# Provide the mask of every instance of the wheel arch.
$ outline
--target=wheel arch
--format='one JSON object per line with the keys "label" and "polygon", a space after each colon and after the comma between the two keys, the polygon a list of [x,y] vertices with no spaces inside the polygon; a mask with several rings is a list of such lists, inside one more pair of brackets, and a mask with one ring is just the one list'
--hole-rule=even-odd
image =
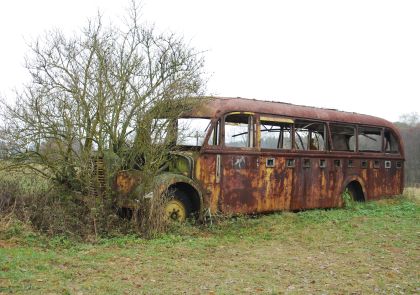
{"label": "wheel arch", "polygon": [[[358,185],[363,195],[362,197],[364,202],[368,200],[368,196],[366,188],[366,185],[362,178],[356,175],[352,175],[354,176],[350,176],[344,180],[342,188],[340,193],[344,193],[347,188],[352,185]],[[359,195],[358,198],[360,197]]]}
{"label": "wheel arch", "polygon": [[202,190],[199,184],[198,184],[193,180],[185,176],[177,174],[168,173],[158,176],[156,180],[157,193],[160,195],[171,189],[178,189],[186,193],[193,206],[193,212],[201,212],[203,207],[203,195]]}

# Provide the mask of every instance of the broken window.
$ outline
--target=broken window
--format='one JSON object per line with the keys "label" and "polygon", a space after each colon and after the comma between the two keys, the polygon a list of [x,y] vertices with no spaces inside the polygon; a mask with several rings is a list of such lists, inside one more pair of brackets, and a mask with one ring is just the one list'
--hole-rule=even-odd
{"label": "broken window", "polygon": [[159,119],[153,119],[151,125],[151,139],[154,144],[162,144],[175,143],[181,146],[202,146],[210,124],[210,119],[202,118],[180,118],[175,121],[167,119],[161,118]]}
{"label": "broken window", "polygon": [[386,129],[384,135],[384,143],[385,151],[388,153],[398,153],[399,151],[399,146],[397,140],[395,136],[390,130]]}
{"label": "broken window", "polygon": [[325,124],[316,122],[304,121],[297,121],[295,124],[295,143],[296,149],[303,150],[315,150],[324,151],[326,148],[326,144],[325,137],[326,131]]}
{"label": "broken window", "polygon": [[332,149],[338,151],[356,151],[355,128],[354,126],[348,125],[334,124],[330,124],[330,128],[332,143]]}
{"label": "broken window", "polygon": [[382,149],[382,132],[381,128],[367,127],[359,127],[358,132],[358,150],[362,152],[380,152]]}
{"label": "broken window", "polygon": [[177,145],[188,146],[201,146],[203,143],[209,127],[210,125],[210,120],[203,118],[180,118],[177,122]]}
{"label": "broken window", "polygon": [[225,117],[225,135],[224,133],[225,141],[225,146],[232,147],[254,147],[254,129],[255,131],[253,116],[248,114],[230,114]]}
{"label": "broken window", "polygon": [[266,149],[292,149],[292,126],[293,121],[289,119],[275,118],[261,117],[260,121],[261,141],[261,148]]}

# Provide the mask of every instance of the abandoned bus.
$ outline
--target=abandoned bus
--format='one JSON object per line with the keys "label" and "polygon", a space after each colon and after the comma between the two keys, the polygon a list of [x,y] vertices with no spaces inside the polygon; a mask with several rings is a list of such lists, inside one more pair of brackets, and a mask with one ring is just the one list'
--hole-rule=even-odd
{"label": "abandoned bus", "polygon": [[[168,189],[174,192],[174,198],[170,199],[165,208],[167,216],[176,220],[183,220],[192,213],[216,213],[243,214],[302,209],[339,207],[343,205],[342,194],[346,189],[356,201],[372,200],[403,193],[404,152],[398,130],[389,121],[367,115],[281,103],[238,98],[212,98],[178,121],[178,125],[188,130],[186,135],[176,143],[183,147],[174,154],[173,163],[160,177],[161,192]],[[122,173],[117,178],[117,183],[123,183],[127,174]]]}

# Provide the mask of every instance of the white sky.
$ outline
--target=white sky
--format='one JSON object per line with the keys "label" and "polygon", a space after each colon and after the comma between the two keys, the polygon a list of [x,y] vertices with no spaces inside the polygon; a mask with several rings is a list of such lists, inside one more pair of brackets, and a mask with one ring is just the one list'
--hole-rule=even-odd
{"label": "white sky", "polygon": [[[266,0],[255,1],[211,0],[142,0],[142,15],[149,22],[155,23],[158,29],[171,31],[183,35],[195,48],[205,51],[206,69],[211,75],[208,86],[209,94],[272,100],[351,111],[379,116],[395,122],[402,113],[420,112],[420,1],[354,0],[345,1],[333,0],[329,1],[299,0],[284,1]],[[98,9],[109,19],[117,22],[125,12],[129,1],[93,0],[75,0],[69,1],[47,0],[15,0],[0,2],[0,94],[10,97],[11,89],[19,86],[26,80],[26,72],[23,67],[28,42],[52,28],[61,28],[68,32],[77,32],[79,28],[85,25],[88,18],[95,16]]]}

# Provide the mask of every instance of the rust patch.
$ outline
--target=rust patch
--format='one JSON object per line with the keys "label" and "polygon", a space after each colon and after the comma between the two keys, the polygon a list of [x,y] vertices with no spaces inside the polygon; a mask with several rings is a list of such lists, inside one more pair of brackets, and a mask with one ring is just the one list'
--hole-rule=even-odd
{"label": "rust patch", "polygon": [[134,170],[126,170],[122,171],[118,171],[115,182],[114,187],[117,192],[122,195],[126,195],[132,192],[139,183],[140,183],[141,179],[140,171]]}

